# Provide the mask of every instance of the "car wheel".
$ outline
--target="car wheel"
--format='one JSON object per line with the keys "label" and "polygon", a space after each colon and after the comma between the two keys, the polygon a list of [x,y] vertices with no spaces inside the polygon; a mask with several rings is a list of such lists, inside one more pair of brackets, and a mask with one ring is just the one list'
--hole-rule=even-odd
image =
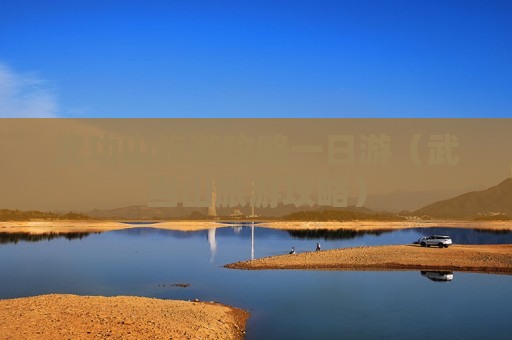
{"label": "car wheel", "polygon": [[421,242],[421,246],[424,247],[426,246],[426,243],[425,242]]}
{"label": "car wheel", "polygon": [[444,246],[444,244],[442,243],[440,243],[438,244],[439,248],[443,248]]}
{"label": "car wheel", "polygon": [[450,246],[446,244],[446,245],[443,246],[446,248],[448,248]]}

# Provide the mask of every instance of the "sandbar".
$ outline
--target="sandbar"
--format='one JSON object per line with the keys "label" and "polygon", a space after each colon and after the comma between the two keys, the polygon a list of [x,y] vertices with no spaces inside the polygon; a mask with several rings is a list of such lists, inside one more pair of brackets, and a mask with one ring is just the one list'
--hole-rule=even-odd
{"label": "sandbar", "polygon": [[[173,221],[156,221],[151,224],[128,224],[123,221],[95,220],[36,220],[32,221],[0,221],[0,233],[15,233],[19,232],[35,234],[81,232],[101,232],[133,228],[155,228],[182,231],[194,231],[233,226],[232,224],[222,224],[223,220],[193,221],[189,220]],[[326,222],[306,221],[272,221],[264,220],[254,225],[260,227],[284,230],[340,230],[363,231],[387,231],[417,228],[443,227],[503,231],[512,231],[512,221],[457,221],[449,220],[382,222],[374,221],[352,221],[346,222],[330,221]],[[250,223],[251,221],[243,220],[238,222]],[[238,221],[227,221],[231,223]],[[145,223],[149,221],[139,221]]]}
{"label": "sandbar", "polygon": [[245,335],[245,323],[249,315],[246,311],[216,303],[180,301],[128,296],[106,297],[51,294],[32,297],[0,300],[0,326],[2,339],[94,339],[98,338],[121,339],[229,339],[243,339]]}
{"label": "sandbar", "polygon": [[504,245],[453,245],[448,248],[428,247],[422,247],[418,245],[401,245],[346,248],[314,252],[307,252],[291,255],[282,255],[263,258],[250,261],[242,261],[226,265],[227,268],[252,270],[283,269],[316,270],[343,270],[347,271],[368,270],[380,271],[385,270],[453,271],[472,272],[495,274],[512,274],[512,244]]}

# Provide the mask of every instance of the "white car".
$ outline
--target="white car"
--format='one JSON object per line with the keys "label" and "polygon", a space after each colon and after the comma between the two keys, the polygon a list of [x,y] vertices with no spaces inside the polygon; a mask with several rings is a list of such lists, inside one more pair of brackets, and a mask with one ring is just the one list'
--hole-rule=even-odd
{"label": "white car", "polygon": [[445,247],[446,248],[450,245],[452,245],[452,241],[450,237],[450,236],[437,235],[433,235],[433,236],[426,237],[422,237],[416,242],[419,244],[423,247],[437,246],[441,248]]}

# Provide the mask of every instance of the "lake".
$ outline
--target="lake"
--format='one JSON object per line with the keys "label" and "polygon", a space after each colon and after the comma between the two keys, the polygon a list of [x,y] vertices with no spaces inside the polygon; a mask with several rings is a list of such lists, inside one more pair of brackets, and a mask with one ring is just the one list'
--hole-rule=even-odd
{"label": "lake", "polygon": [[[317,241],[326,249],[357,246],[412,243],[421,236],[433,234],[448,234],[458,244],[512,243],[512,232],[494,233],[467,229],[435,228],[363,233],[344,231],[317,231],[293,232],[237,225],[195,232],[183,232],[158,229],[154,228],[137,228],[93,234],[77,233],[65,237],[57,235],[31,236],[24,234],[0,234],[0,298],[10,298],[52,293],[66,293],[84,295],[131,295],[171,299],[215,301],[245,309],[252,313],[247,325],[247,339],[267,339],[412,338],[428,338],[434,333],[451,338],[509,338],[512,328],[509,318],[512,313],[512,276],[475,274],[454,272],[452,280],[438,281],[435,273],[421,273],[417,271],[386,272],[284,271],[250,271],[226,269],[223,265],[231,262],[287,253],[293,245],[298,252],[314,250]],[[172,286],[179,283],[191,284],[187,288]]]}

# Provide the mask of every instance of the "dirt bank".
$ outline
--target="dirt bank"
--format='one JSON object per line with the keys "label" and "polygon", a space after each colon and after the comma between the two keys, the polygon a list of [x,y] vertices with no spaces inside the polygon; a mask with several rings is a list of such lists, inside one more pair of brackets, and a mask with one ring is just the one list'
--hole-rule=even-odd
{"label": "dirt bank", "polygon": [[[219,221],[163,221],[152,224],[129,224],[113,221],[92,220],[88,221],[60,221],[0,221],[0,232],[10,233],[23,232],[35,234],[54,233],[87,232],[100,232],[132,228],[155,228],[184,231],[193,231],[232,226],[224,224]],[[322,222],[306,221],[300,222],[266,221],[256,226],[261,227],[285,230],[314,230],[318,229],[337,230],[371,231],[386,230],[397,230],[415,228],[441,227],[492,230],[512,230],[512,221],[477,222],[473,221],[445,221],[400,222],[386,222],[364,221],[340,222]]]}
{"label": "dirt bank", "polygon": [[434,220],[430,221],[409,221],[391,222],[381,221],[356,221],[338,222],[334,221],[328,222],[304,221],[298,221],[294,222],[290,221],[281,221],[265,222],[260,225],[269,228],[285,230],[313,230],[317,229],[340,230],[368,231],[385,230],[397,230],[415,228],[444,227],[449,228],[481,229],[484,230],[512,230],[512,221],[464,221],[442,220]]}
{"label": "dirt bank", "polygon": [[99,338],[120,339],[140,339],[144,338],[161,339],[243,339],[245,331],[245,323],[249,313],[241,310],[219,304],[200,302],[192,302],[121,296],[117,297],[107,297],[64,295],[43,295],[34,297],[14,299],[0,300],[0,338],[5,339],[95,339]]}
{"label": "dirt bank", "polygon": [[453,245],[448,248],[441,249],[437,247],[424,248],[418,245],[401,245],[395,246],[360,247],[339,249],[317,252],[309,252],[293,255],[285,255],[269,257],[250,261],[246,261],[225,265],[229,268],[240,269],[291,269],[314,270],[419,270],[476,272],[506,274],[512,274],[512,245]]}
{"label": "dirt bank", "polygon": [[156,222],[152,224],[129,224],[116,221],[88,220],[79,221],[73,220],[66,221],[60,220],[58,221],[14,221],[0,222],[0,232],[6,232],[10,233],[21,232],[36,234],[55,233],[86,232],[101,232],[124,229],[135,228],[157,228],[170,230],[189,231],[195,231],[226,226],[212,221],[168,221]]}

